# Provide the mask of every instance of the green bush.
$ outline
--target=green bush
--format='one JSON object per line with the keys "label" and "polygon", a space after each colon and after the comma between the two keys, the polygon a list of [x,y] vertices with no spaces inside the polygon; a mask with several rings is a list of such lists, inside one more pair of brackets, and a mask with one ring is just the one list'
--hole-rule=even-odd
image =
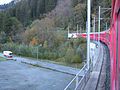
{"label": "green bush", "polygon": [[80,38],[80,43],[86,43],[86,41],[87,43],[86,38]]}
{"label": "green bush", "polygon": [[68,48],[67,46],[61,45],[61,47],[59,47],[59,52],[58,50],[59,54],[59,57],[64,57]]}
{"label": "green bush", "polygon": [[75,55],[72,57],[72,61],[70,62],[75,63],[82,63],[82,60],[81,56],[77,55]]}
{"label": "green bush", "polygon": [[49,58],[50,60],[54,60],[57,59],[58,56],[57,53],[53,52],[49,52]]}
{"label": "green bush", "polygon": [[61,58],[56,59],[57,62],[65,62],[65,58],[63,57]]}
{"label": "green bush", "polygon": [[10,43],[8,43],[0,45],[0,49],[1,51],[8,50],[12,51],[14,54],[22,56],[31,57],[36,58],[37,56],[37,48],[38,50],[38,58],[41,59],[54,60],[62,62],[71,63],[81,63],[83,59],[83,56],[86,52],[86,44],[84,43],[80,43],[80,39],[73,40],[73,39],[69,41],[67,41],[63,43],[58,47],[51,48],[47,47],[46,48],[44,47],[30,46],[22,44],[18,45],[20,44]]}
{"label": "green bush", "polygon": [[43,53],[39,52],[38,57],[38,58],[42,59],[43,57]]}
{"label": "green bush", "polygon": [[72,59],[75,54],[74,49],[71,47],[70,46],[67,50],[65,57],[65,61],[69,63],[72,63]]}

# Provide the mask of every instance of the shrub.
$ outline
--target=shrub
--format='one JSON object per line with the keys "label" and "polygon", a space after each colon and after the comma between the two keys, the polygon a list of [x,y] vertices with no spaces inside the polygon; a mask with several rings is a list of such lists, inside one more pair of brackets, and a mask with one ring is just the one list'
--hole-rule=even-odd
{"label": "shrub", "polygon": [[83,59],[83,55],[85,58],[86,52],[86,44],[84,43],[81,44],[79,39],[77,39],[75,40],[67,41],[63,43],[60,45],[58,46],[60,47],[49,48],[47,44],[48,44],[47,41],[45,41],[43,47],[30,46],[22,44],[21,45],[13,43],[8,43],[0,45],[0,47],[1,51],[8,50],[12,51],[14,54],[23,56],[36,58],[37,56],[37,48],[38,50],[38,58],[41,59],[55,60],[57,61],[69,63],[81,63],[84,58]]}
{"label": "shrub", "polygon": [[42,59],[40,58],[43,58],[43,53],[39,52],[38,57],[38,58]]}
{"label": "shrub", "polygon": [[72,57],[72,61],[70,62],[75,63],[82,63],[82,59],[80,55],[75,55]]}
{"label": "shrub", "polygon": [[59,57],[64,57],[68,48],[67,46],[61,45],[63,46],[59,47]]}
{"label": "shrub", "polygon": [[[53,59],[51,60],[55,60],[59,57],[58,56],[57,52],[51,52],[51,54],[49,54],[49,58]],[[50,57],[50,55],[51,55],[51,56]]]}
{"label": "shrub", "polygon": [[79,45],[80,43],[80,39],[74,39],[73,42],[74,45],[72,46],[76,49]]}
{"label": "shrub", "polygon": [[43,59],[49,59],[49,52],[47,51],[46,50],[43,54]]}
{"label": "shrub", "polygon": [[56,59],[57,62],[65,62],[65,58],[63,57],[61,58]]}
{"label": "shrub", "polygon": [[86,43],[86,41],[87,43],[86,38],[80,38],[80,43]]}
{"label": "shrub", "polygon": [[74,49],[71,47],[70,46],[67,50],[65,57],[65,61],[69,63],[73,62],[72,61],[72,58],[75,54]]}
{"label": "shrub", "polygon": [[48,42],[46,41],[45,40],[43,46],[46,50],[48,47]]}

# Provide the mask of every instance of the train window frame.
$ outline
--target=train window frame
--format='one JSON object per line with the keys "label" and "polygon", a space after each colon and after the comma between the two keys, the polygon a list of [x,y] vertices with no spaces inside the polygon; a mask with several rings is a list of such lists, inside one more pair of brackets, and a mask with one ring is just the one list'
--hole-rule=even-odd
{"label": "train window frame", "polygon": [[117,16],[116,21],[116,80],[117,78],[116,83],[116,87],[120,88],[119,84],[120,86],[120,82],[119,77],[120,79],[119,72],[120,74],[119,67],[119,54],[118,56],[119,50],[118,52],[119,46],[119,42],[118,44],[119,38],[120,36],[118,35],[120,31],[119,30],[119,24],[118,26],[119,22],[118,20],[120,16],[120,7],[117,12],[116,18]]}

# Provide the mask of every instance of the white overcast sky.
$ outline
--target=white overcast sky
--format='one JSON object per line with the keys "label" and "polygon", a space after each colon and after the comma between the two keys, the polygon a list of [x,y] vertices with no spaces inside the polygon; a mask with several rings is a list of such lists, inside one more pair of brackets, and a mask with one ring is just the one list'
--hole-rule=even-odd
{"label": "white overcast sky", "polygon": [[2,4],[6,4],[12,1],[13,0],[0,0],[0,6]]}

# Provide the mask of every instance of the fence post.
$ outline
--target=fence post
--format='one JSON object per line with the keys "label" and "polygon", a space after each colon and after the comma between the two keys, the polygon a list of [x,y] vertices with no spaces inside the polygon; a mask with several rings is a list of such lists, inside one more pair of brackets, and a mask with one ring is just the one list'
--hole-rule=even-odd
{"label": "fence post", "polygon": [[77,75],[76,80],[76,89],[77,89],[79,81],[79,77]]}

